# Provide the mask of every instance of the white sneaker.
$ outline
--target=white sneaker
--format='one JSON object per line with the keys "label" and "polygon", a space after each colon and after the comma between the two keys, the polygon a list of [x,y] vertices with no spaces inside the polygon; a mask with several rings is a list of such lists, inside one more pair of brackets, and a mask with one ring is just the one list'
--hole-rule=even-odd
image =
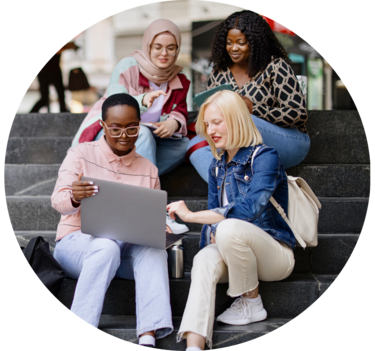
{"label": "white sneaker", "polygon": [[170,217],[169,216],[167,212],[166,217],[166,223],[169,227],[171,230],[173,234],[182,234],[189,231],[189,229],[186,225],[177,223],[177,222]]}
{"label": "white sneaker", "polygon": [[259,294],[259,298],[258,302],[252,302],[248,299],[241,296],[240,298],[236,299],[228,309],[219,316],[217,317],[217,321],[222,323],[234,325],[244,325],[264,320],[267,318],[267,313],[263,306],[262,301]]}

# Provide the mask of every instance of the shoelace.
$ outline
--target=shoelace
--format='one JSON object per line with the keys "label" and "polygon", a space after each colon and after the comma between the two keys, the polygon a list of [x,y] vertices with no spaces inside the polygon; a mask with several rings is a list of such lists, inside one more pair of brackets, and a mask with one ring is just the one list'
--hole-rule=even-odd
{"label": "shoelace", "polygon": [[243,313],[245,314],[245,318],[247,318],[247,319],[251,317],[251,312],[250,308],[248,304],[245,300],[245,299],[241,297],[237,299],[232,303],[231,308],[235,313],[239,315]]}

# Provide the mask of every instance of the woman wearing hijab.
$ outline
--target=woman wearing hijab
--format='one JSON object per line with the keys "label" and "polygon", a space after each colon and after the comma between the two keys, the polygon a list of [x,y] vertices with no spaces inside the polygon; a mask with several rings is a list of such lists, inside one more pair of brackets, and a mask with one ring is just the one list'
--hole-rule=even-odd
{"label": "woman wearing hijab", "polygon": [[[134,97],[138,102],[141,114],[141,122],[152,123],[157,129],[152,130],[142,125],[138,139],[135,144],[138,154],[150,160],[158,169],[159,175],[169,172],[184,161],[188,140],[187,135],[187,120],[188,116],[186,98],[190,82],[181,71],[182,67],[175,64],[179,54],[181,45],[181,33],[177,26],[171,21],[164,19],[160,19],[151,23],[146,30],[143,37],[143,50],[138,50],[120,61],[113,70],[106,93],[93,107],[81,125],[73,141],[72,146],[88,141],[99,140],[103,132],[100,122],[102,118],[101,109],[104,102],[109,96],[119,93],[127,93]],[[181,234],[189,230],[186,226],[177,223],[167,216],[167,224],[175,234]],[[169,139],[176,132],[182,134],[182,139]]]}

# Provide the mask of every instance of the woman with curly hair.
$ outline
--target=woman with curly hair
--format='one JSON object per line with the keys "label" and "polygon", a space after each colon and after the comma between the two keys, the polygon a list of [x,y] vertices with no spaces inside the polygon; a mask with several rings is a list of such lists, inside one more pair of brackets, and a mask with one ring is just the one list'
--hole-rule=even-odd
{"label": "woman with curly hair", "polygon": [[[290,65],[287,53],[275,36],[268,24],[261,16],[251,11],[245,10],[240,12],[235,12],[222,22],[217,31],[213,42],[210,61],[213,66],[213,70],[208,80],[207,89],[227,83],[241,96],[250,111],[252,119],[260,132],[265,144],[273,147],[277,150],[286,169],[298,165],[306,156],[310,147],[310,140],[305,125],[307,119],[306,102],[294,73]],[[197,136],[190,141],[188,147],[188,154],[190,161],[204,180],[208,183],[208,169],[213,157],[209,147],[201,137]]]}

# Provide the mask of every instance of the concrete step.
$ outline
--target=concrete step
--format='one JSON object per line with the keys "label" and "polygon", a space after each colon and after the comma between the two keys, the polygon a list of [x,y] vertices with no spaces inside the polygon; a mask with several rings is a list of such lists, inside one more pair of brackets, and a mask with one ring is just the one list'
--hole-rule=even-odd
{"label": "concrete step", "polygon": [[4,175],[5,191],[7,195],[51,195],[53,191],[57,178],[59,168],[61,164],[6,164]]}
{"label": "concrete step", "polygon": [[[61,163],[74,135],[78,129],[84,114],[77,115],[69,114],[32,114],[28,115],[17,115],[14,121],[10,135],[7,151],[6,163]],[[369,155],[366,137],[360,117],[357,111],[309,111],[309,120],[307,125],[311,141],[311,148],[303,163],[318,164],[369,164]],[[197,113],[189,113],[189,121],[193,121]]]}
{"label": "concrete step", "polygon": [[[299,176],[306,180],[317,196],[328,197],[368,197],[370,186],[370,165],[300,165],[300,166],[289,169],[287,173],[294,176]],[[58,174],[59,164],[5,164],[5,189],[7,195],[51,195],[53,191]],[[162,189],[167,191],[170,197],[185,197],[189,196],[200,197],[207,196],[208,192],[208,186],[202,179],[191,164],[184,163],[172,171],[160,177],[161,181]]]}
{"label": "concrete step", "polygon": [[[283,281],[273,282],[260,282],[259,291],[261,295],[264,306],[268,313],[268,318],[294,318],[315,302],[334,280],[337,276],[323,276],[307,274],[293,274]],[[128,280],[114,279],[111,283],[107,291],[103,308],[102,314],[107,315],[135,315],[135,282]],[[184,279],[170,279],[170,291],[172,311],[172,315],[176,317],[181,317],[185,308],[190,286],[190,273],[185,273]],[[234,300],[226,294],[228,287],[227,283],[217,284],[215,310],[215,315],[222,313],[225,309],[229,307]],[[77,280],[66,278],[63,283],[57,297],[66,307],[70,308],[74,294]]]}
{"label": "concrete step", "polygon": [[86,115],[86,113],[81,113],[77,114],[71,113],[46,113],[42,114],[38,113],[32,113],[30,114],[17,114],[14,119],[9,137],[74,137]]}
{"label": "concrete step", "polygon": [[[319,198],[322,204],[322,209],[320,213],[319,225],[318,229],[320,233],[330,234],[349,233],[360,233],[366,216],[368,202],[368,198]],[[60,219],[60,214],[51,207],[51,201],[50,196],[7,196],[8,209],[12,225],[15,231],[42,230],[55,230]],[[198,198],[193,199],[185,198],[185,201],[190,210],[194,211],[207,210],[207,200]],[[202,225],[193,223],[187,223],[188,227],[191,232],[200,232]],[[174,199],[170,198],[169,201],[181,200],[181,198]]]}
{"label": "concrete step", "polygon": [[[345,265],[356,245],[359,235],[357,234],[319,234],[318,241],[318,246],[314,248],[303,249],[298,246],[295,251],[295,265],[293,273],[335,274],[339,274],[342,269]],[[193,259],[199,250],[200,233],[189,233],[184,235],[183,243],[184,253],[184,267],[185,271],[190,272],[193,264]],[[20,246],[26,247],[29,241],[34,237],[39,235],[49,242],[51,252],[53,253],[55,246],[56,231],[15,231],[16,237]]]}
{"label": "concrete step", "polygon": [[[317,196],[324,197],[368,197],[370,188],[370,165],[357,165],[345,164],[337,165],[333,164],[327,165],[314,165],[302,164],[287,170],[287,174],[303,178],[309,185]],[[173,197],[194,196],[208,196],[208,187],[191,164],[185,163],[174,170],[160,177],[162,188],[168,192],[169,196]]]}
{"label": "concrete step", "polygon": [[72,137],[13,137],[9,138],[7,147],[5,163],[10,164],[60,164],[64,159],[72,141]]}
{"label": "concrete step", "polygon": [[[281,318],[268,318],[267,320],[249,325],[239,326],[232,326],[219,323],[214,323],[213,344],[214,349],[237,345],[257,338],[267,334],[286,324],[291,319]],[[138,340],[136,333],[136,318],[133,316],[109,315],[102,315],[100,320],[99,329],[118,338],[137,344]],[[176,344],[176,338],[181,322],[181,317],[173,317],[173,322],[174,330],[172,334],[162,339],[156,340],[156,348],[167,350],[186,350],[186,342],[182,341]]]}
{"label": "concrete step", "polygon": [[316,195],[322,197],[368,197],[370,190],[370,164],[329,164],[319,165],[302,164],[296,167],[296,171],[293,169],[288,170],[286,173],[303,178],[310,186]]}
{"label": "concrete step", "polygon": [[[307,127],[311,142],[310,150],[307,156],[303,162],[313,164],[369,164],[369,154],[366,136],[361,119],[358,112],[354,110],[334,110],[330,111],[322,110],[315,110],[313,111],[308,111],[309,118],[307,123]],[[194,113],[189,113],[189,118],[194,121]]]}
{"label": "concrete step", "polygon": [[340,164],[370,164],[368,146],[366,136],[361,119],[357,111],[308,111],[309,119],[307,123],[307,127],[311,141],[311,145],[309,153],[303,162],[317,164],[331,163]]}

